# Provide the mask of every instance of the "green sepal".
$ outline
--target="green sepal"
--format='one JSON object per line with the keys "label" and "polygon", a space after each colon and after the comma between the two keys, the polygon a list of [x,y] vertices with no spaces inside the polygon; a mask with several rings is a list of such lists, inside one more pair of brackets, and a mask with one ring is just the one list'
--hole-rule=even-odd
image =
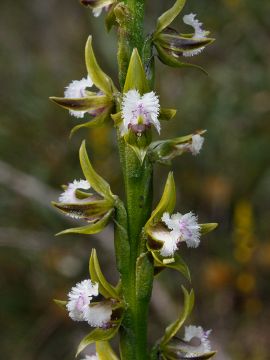
{"label": "green sepal", "polygon": [[67,301],[60,300],[56,299],[53,299],[53,302],[62,309],[66,310]]}
{"label": "green sepal", "polygon": [[147,148],[141,148],[137,146],[135,146],[128,144],[128,145],[136,155],[138,159],[139,160],[141,165],[143,164],[147,151]]}
{"label": "green sepal", "polygon": [[165,346],[177,333],[185,322],[188,317],[192,311],[194,304],[194,293],[191,289],[190,293],[186,290],[184,286],[182,286],[182,290],[184,294],[184,302],[183,309],[179,317],[175,322],[170,325],[165,329],[165,333],[159,343],[161,348]]}
{"label": "green sepal", "polygon": [[138,90],[141,95],[148,92],[149,90],[148,83],[143,65],[139,54],[137,49],[135,48],[132,53],[127,73],[124,87],[123,92],[125,93],[129,91],[130,90],[134,89]]}
{"label": "green sepal", "polygon": [[52,205],[67,215],[71,214],[73,215],[78,214],[77,217],[78,218],[86,219],[92,222],[98,219],[110,210],[112,209],[112,205],[110,201],[102,199],[97,199],[95,195],[91,197],[94,200],[89,200],[89,202],[77,203],[72,204],[70,203],[65,203],[51,202]]}
{"label": "green sepal", "polygon": [[[207,353],[200,354],[196,354],[196,350],[195,347],[193,351],[192,347],[193,349],[192,345],[190,348],[190,352],[187,352],[181,349],[181,340],[176,339],[172,341],[172,343],[166,345],[166,349],[164,351],[164,357],[169,360],[190,360],[188,359],[195,360],[206,360],[212,358],[215,354],[216,356],[216,351],[212,351]],[[191,356],[190,353],[191,352],[197,355],[195,355]]]}
{"label": "green sepal", "polygon": [[150,218],[146,224],[145,228],[147,233],[148,231],[148,227],[155,226],[160,220],[164,212],[167,212],[172,213],[175,207],[176,197],[176,192],[174,179],[173,174],[174,173],[170,172],[167,179],[162,197],[160,201],[155,209],[152,213]]}
{"label": "green sepal", "polygon": [[218,223],[208,223],[204,224],[200,224],[200,231],[201,235],[204,235],[214,230],[218,227]]}
{"label": "green sepal", "polygon": [[66,109],[76,111],[94,111],[104,107],[106,107],[111,104],[111,100],[105,95],[95,95],[97,96],[93,96],[81,98],[74,98],[54,97],[50,97],[50,99],[58,105]]}
{"label": "green sepal", "polygon": [[108,341],[114,337],[118,331],[119,327],[120,327],[121,321],[119,321],[114,324],[114,326],[108,329],[97,328],[92,331],[86,336],[83,339],[80,343],[77,350],[76,357],[89,345],[96,342],[101,341]]}
{"label": "green sepal", "polygon": [[118,356],[115,353],[111,347],[108,341],[99,341],[97,342],[96,343],[96,350],[98,357],[99,360],[119,360]]}
{"label": "green sepal", "polygon": [[122,116],[121,112],[118,112],[114,114],[111,114],[111,118],[113,119],[114,123],[115,126],[119,126],[122,122]]}
{"label": "green sepal", "polygon": [[162,47],[171,51],[175,54],[180,56],[186,51],[196,50],[206,46],[209,45],[214,42],[215,39],[211,38],[206,38],[206,37],[199,39],[195,39],[179,35],[178,33],[165,32],[160,34],[159,34],[155,41],[155,45],[156,43],[158,44]]}
{"label": "green sepal", "polygon": [[105,20],[105,24],[107,32],[110,32],[113,26],[117,24],[116,20],[115,11],[115,5],[113,5],[109,10],[106,15]]}
{"label": "green sepal", "polygon": [[85,177],[91,185],[96,192],[101,195],[104,196],[105,199],[110,200],[112,204],[114,204],[115,198],[111,191],[110,186],[101,176],[96,173],[91,164],[87,154],[86,148],[85,141],[83,141],[79,152],[81,167]]}
{"label": "green sepal", "polygon": [[175,117],[175,116],[177,112],[177,110],[176,109],[162,108],[160,109],[159,120],[166,121],[168,121]]}
{"label": "green sepal", "polygon": [[176,0],[175,4],[168,10],[164,13],[158,18],[157,23],[156,29],[154,35],[155,36],[161,32],[163,30],[169,26],[172,22],[179,14],[183,8],[186,2],[186,0]]}
{"label": "green sepal", "polygon": [[113,209],[109,211],[101,218],[101,219],[94,223],[91,223],[85,226],[67,229],[60,232],[56,234],[56,236],[60,235],[71,234],[87,234],[85,235],[95,234],[100,232],[106,227],[110,220],[114,210]]}
{"label": "green sepal", "polygon": [[156,252],[158,251],[151,251],[152,255],[154,259],[155,274],[160,273],[163,269],[167,268],[175,270],[182,274],[190,283],[191,281],[191,277],[189,269],[187,265],[180,255],[178,254],[174,254],[173,258],[169,259],[164,259]]}
{"label": "green sepal", "polygon": [[102,71],[97,62],[92,46],[92,36],[89,36],[86,44],[85,53],[85,57],[87,70],[90,77],[95,85],[104,93],[110,96],[112,96],[117,90],[113,83],[112,79]]}
{"label": "green sepal", "polygon": [[128,131],[124,136],[125,141],[130,145],[136,147],[137,147],[140,149],[145,149],[150,145],[152,138],[152,134],[151,129],[147,128],[146,130],[141,133],[137,133],[130,129]]}
{"label": "green sepal", "polygon": [[129,146],[135,153],[139,160],[142,165],[148,148],[148,147],[151,143],[152,138],[152,134],[151,129],[146,129],[144,132],[140,133],[140,137],[138,134],[131,130],[129,130],[127,134],[123,135],[126,142]]}
{"label": "green sepal", "polygon": [[157,50],[159,57],[160,60],[165,64],[172,67],[179,68],[184,67],[188,67],[197,69],[201,71],[205,74],[208,75],[207,71],[205,70],[201,67],[197,65],[188,63],[185,63],[179,60],[179,58],[174,56],[171,53],[170,55],[170,51],[166,50],[156,43],[155,42],[155,46]]}
{"label": "green sepal", "polygon": [[97,256],[96,250],[92,248],[92,250],[89,262],[89,271],[91,280],[98,283],[99,285],[99,291],[106,299],[110,298],[117,299],[119,298],[117,293],[114,287],[108,283],[103,274],[101,270]]}
{"label": "green sepal", "polygon": [[103,126],[105,122],[109,119],[110,119],[110,114],[112,110],[112,107],[109,107],[103,111],[93,119],[92,120],[82,124],[77,125],[74,127],[72,129],[70,133],[70,139],[74,134],[75,132],[82,128],[94,128]]}

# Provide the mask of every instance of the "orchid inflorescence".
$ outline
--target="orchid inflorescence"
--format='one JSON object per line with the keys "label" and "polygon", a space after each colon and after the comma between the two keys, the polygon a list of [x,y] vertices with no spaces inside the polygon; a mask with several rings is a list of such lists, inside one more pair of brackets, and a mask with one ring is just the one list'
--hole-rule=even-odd
{"label": "orchid inflorescence", "polygon": [[[146,342],[147,316],[154,277],[166,268],[178,271],[190,282],[189,269],[179,253],[184,242],[188,248],[198,248],[202,236],[216,228],[216,223],[200,224],[197,215],[192,211],[185,213],[175,212],[176,192],[173,174],[169,173],[161,199],[153,212],[151,208],[153,167],[156,162],[169,165],[175,157],[188,153],[199,155],[204,142],[205,130],[197,130],[191,134],[167,140],[152,141],[152,134],[160,135],[163,121],[168,121],[175,116],[176,110],[162,107],[162,99],[154,92],[153,79],[155,55],[165,64],[174,67],[200,67],[183,62],[183,58],[200,54],[213,40],[193,13],[183,16],[183,22],[195,31],[191,34],[181,34],[170,26],[184,6],[185,0],[177,0],[172,8],[158,18],[156,29],[145,40],[143,45],[135,36],[136,17],[143,8],[133,0],[120,1],[114,0],[81,0],[82,4],[91,9],[96,17],[105,9],[107,30],[117,26],[119,34],[119,51],[120,91],[113,81],[100,67],[94,53],[91,35],[87,40],[85,52],[87,75],[80,80],[74,80],[65,88],[64,97],[51,97],[53,101],[64,108],[80,122],[72,130],[71,135],[80,128],[94,128],[113,121],[116,130],[127,196],[126,205],[111,191],[110,186],[94,169],[87,154],[85,141],[81,145],[79,157],[84,179],[74,180],[64,186],[58,200],[52,204],[67,216],[83,221],[83,225],[65,230],[59,234],[95,234],[103,230],[109,222],[113,220],[115,231],[115,251],[119,282],[116,286],[111,285],[103,275],[95,248],[91,253],[89,265],[90,277],[76,284],[69,292],[65,301],[54,301],[66,310],[73,321],[89,323],[93,329],[79,344],[77,355],[92,343],[96,343],[96,354],[86,355],[85,360],[114,360],[119,359],[108,342],[119,332],[120,338],[120,358],[124,360],[139,360],[208,359],[214,356],[209,340],[210,330],[205,331],[199,326],[189,325],[184,327],[184,333],[178,335],[192,310],[194,302],[194,292],[182,287],[184,298],[183,310],[178,319],[168,327],[149,353]],[[138,47],[132,46],[135,39]]]}

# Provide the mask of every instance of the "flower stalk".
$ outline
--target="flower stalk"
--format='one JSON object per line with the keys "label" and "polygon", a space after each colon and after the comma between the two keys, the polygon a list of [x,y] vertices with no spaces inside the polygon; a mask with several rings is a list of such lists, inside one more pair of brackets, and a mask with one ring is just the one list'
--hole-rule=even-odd
{"label": "flower stalk", "polygon": [[[121,355],[123,359],[132,359],[141,360],[148,359],[147,348],[147,325],[148,311],[152,288],[154,269],[151,259],[146,255],[141,255],[146,251],[146,247],[143,243],[142,236],[143,238],[142,230],[151,213],[153,192],[153,169],[152,164],[147,157],[142,164],[134,152],[119,134],[118,139],[119,149],[125,185],[128,222],[128,235],[130,246],[130,259],[129,270],[130,276],[126,279],[127,283],[123,283],[123,289],[126,288],[125,299],[128,305],[127,311],[123,321],[123,327],[120,333],[120,338]],[[143,46],[145,41],[143,31],[144,9],[144,0],[126,0],[125,2],[129,16],[127,21],[121,27],[119,33],[119,49],[118,53],[119,75],[120,85],[124,88],[125,81],[127,74],[129,61],[134,47],[142,57]],[[139,290],[141,286],[146,287],[145,293],[142,298]],[[141,262],[141,266],[136,265]]]}

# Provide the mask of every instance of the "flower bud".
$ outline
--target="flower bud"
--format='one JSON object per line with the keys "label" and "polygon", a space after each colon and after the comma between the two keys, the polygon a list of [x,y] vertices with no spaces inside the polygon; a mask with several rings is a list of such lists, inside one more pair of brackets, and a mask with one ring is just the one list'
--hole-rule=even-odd
{"label": "flower bud", "polygon": [[149,149],[149,154],[152,160],[152,161],[156,161],[165,164],[170,164],[170,161],[176,157],[188,152],[195,156],[199,154],[202,148],[204,141],[204,137],[201,136],[207,131],[201,130],[193,134],[173,139],[153,142]]}

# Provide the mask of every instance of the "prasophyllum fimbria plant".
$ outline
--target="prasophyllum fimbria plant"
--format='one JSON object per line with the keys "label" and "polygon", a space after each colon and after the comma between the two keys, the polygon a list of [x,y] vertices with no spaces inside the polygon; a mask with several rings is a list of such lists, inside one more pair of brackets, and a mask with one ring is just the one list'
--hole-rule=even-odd
{"label": "prasophyllum fimbria plant", "polygon": [[[185,242],[188,248],[197,248],[202,236],[215,228],[216,223],[200,224],[196,215],[191,211],[184,214],[175,210],[176,194],[173,174],[169,172],[162,197],[154,209],[152,209],[153,182],[153,167],[157,162],[169,165],[174,157],[189,153],[196,156],[202,148],[205,131],[200,130],[188,135],[167,140],[152,141],[152,134],[160,135],[163,121],[172,120],[177,110],[162,107],[162,100],[154,90],[155,62],[156,57],[167,65],[178,68],[191,67],[202,68],[185,62],[185,58],[199,54],[212,40],[194,14],[185,15],[182,22],[188,26],[188,34],[183,34],[172,28],[171,24],[184,7],[185,0],[177,0],[171,8],[158,18],[155,29],[152,34],[144,36],[143,28],[145,0],[81,0],[82,4],[89,8],[97,17],[104,9],[107,31],[116,26],[118,37],[119,88],[100,67],[94,53],[91,35],[87,40],[85,52],[87,75],[81,80],[72,82],[65,88],[64,97],[52,97],[53,102],[69,110],[70,114],[79,119],[79,123],[72,129],[72,134],[80,128],[92,128],[113,122],[117,138],[126,194],[125,202],[112,192],[108,183],[94,169],[87,154],[85,141],[81,146],[79,156],[84,179],[74,181],[63,187],[63,192],[53,205],[69,216],[85,222],[84,226],[64,230],[59,234],[94,234],[100,232],[110,221],[114,226],[114,242],[119,281],[116,286],[111,285],[103,275],[95,248],[91,253],[89,265],[90,275],[73,287],[67,295],[67,299],[55,301],[65,309],[72,320],[87,322],[93,329],[78,345],[77,356],[90,344],[96,343],[96,354],[85,359],[115,360],[120,358],[125,360],[164,359],[207,359],[214,356],[208,337],[210,331],[204,331],[201,326],[185,325],[193,307],[194,293],[190,284],[190,271],[179,254]],[[177,271],[186,278],[187,287],[182,287],[183,295],[182,311],[176,321],[166,328],[163,336],[150,348],[147,341],[147,320],[153,282],[156,276],[165,269]],[[119,334],[119,355],[115,354],[108,342]]]}

